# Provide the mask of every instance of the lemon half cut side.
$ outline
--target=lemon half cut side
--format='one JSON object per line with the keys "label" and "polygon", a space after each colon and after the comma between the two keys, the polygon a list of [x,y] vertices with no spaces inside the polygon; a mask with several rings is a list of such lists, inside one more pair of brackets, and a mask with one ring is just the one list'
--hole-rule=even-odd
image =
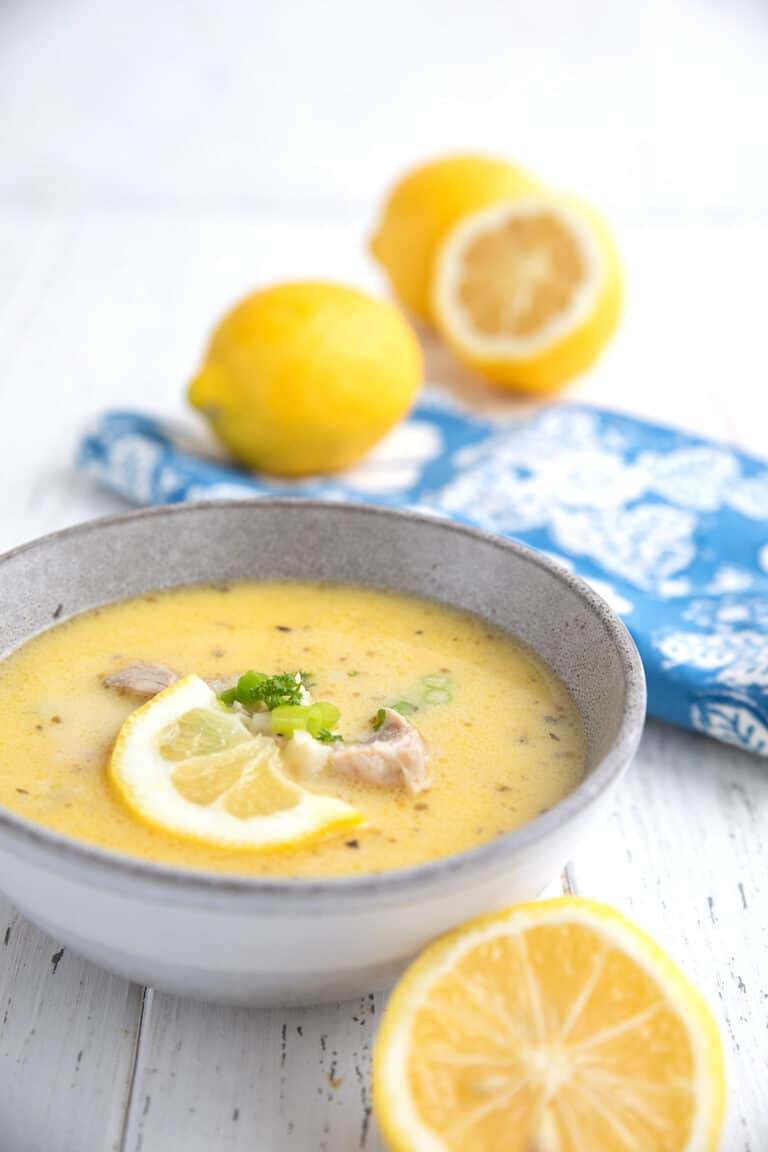
{"label": "lemon half cut side", "polygon": [[374,1052],[374,1105],[389,1148],[396,1152],[588,1152],[717,1152],[724,1114],[725,1088],[722,1051],[717,1028],[703,999],[654,942],[612,908],[585,899],[565,898],[520,906],[474,921],[436,942],[408,970],[390,999]]}
{"label": "lemon half cut side", "polygon": [[534,193],[540,185],[531,175],[505,159],[486,155],[461,153],[435,158],[405,173],[390,190],[370,245],[372,254],[385,272],[400,303],[426,323],[434,321],[430,299],[430,278],[435,255],[444,237],[462,218],[500,202],[509,202]]}
{"label": "lemon half cut side", "polygon": [[617,326],[621,303],[621,276],[616,252],[606,228],[594,213],[571,200],[545,195],[487,209],[464,219],[447,236],[436,259],[432,285],[434,311],[440,331],[462,360],[498,384],[523,391],[544,392],[554,390],[593,363]]}

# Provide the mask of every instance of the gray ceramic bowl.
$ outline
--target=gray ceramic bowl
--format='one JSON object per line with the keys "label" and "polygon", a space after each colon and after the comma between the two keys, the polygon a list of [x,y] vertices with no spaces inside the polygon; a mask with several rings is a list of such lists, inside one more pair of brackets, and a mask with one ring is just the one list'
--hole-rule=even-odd
{"label": "gray ceramic bowl", "polygon": [[636,750],[644,721],[645,682],[637,650],[619,618],[583,582],[528,548],[434,518],[351,505],[265,500],[257,502],[185,505],[92,522],[39,540],[0,558],[3,655],[53,623],[95,606],[157,589],[194,582],[289,579],[358,583],[416,594],[474,612],[520,638],[546,660],[568,684],[586,723],[589,768],[584,782],[553,809],[523,827],[478,848],[421,866],[357,878],[302,880],[232,877],[175,869],[115,854],[57,835],[0,808],[0,885],[21,910],[58,940],[117,973],[173,992],[214,1000],[245,1003],[310,1003],[356,995],[386,985],[415,952],[436,935],[471,916],[539,895],[569,858],[586,828],[605,805]]}

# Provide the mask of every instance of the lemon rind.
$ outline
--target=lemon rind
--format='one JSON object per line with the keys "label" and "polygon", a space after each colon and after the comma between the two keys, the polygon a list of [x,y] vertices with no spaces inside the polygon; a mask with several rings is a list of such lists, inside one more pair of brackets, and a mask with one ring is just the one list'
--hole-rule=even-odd
{"label": "lemon rind", "polygon": [[415,1011],[425,1002],[429,988],[467,952],[485,940],[548,924],[581,923],[598,932],[630,956],[656,982],[664,999],[681,1018],[691,1042],[696,1067],[695,1092],[699,1106],[687,1145],[679,1152],[717,1152],[725,1114],[726,1094],[724,1060],[718,1028],[704,999],[655,941],[610,906],[582,897],[566,897],[524,904],[477,918],[437,940],[425,950],[400,979],[387,1006],[373,1053],[373,1096],[375,1115],[392,1152],[450,1152],[440,1138],[421,1121],[409,1092],[405,1071],[408,1062],[410,1025]]}
{"label": "lemon rind", "polygon": [[[241,819],[225,811],[202,808],[187,801],[174,789],[169,776],[142,776],[141,753],[150,750],[152,742],[174,717],[187,710],[212,704],[217,697],[201,677],[192,674],[176,682],[135,711],[126,720],[117,738],[108,767],[109,778],[124,804],[145,826],[210,847],[243,851],[279,851],[322,838],[338,830],[359,825],[363,820],[363,815],[342,801],[295,787],[301,798],[296,806],[269,815]],[[184,819],[167,815],[168,807],[185,813]],[[136,748],[131,745],[137,731],[142,740]],[[212,823],[212,814],[217,822],[215,831],[205,831]]]}
{"label": "lemon rind", "polygon": [[[528,360],[557,345],[588,322],[598,305],[604,289],[606,272],[597,238],[584,220],[568,206],[543,196],[510,203],[498,204],[467,217],[458,223],[443,241],[436,259],[434,282],[434,307],[442,326],[450,330],[453,339],[476,357],[491,360],[498,358],[514,360]],[[550,212],[564,224],[577,244],[585,264],[585,276],[567,309],[551,318],[536,334],[528,337],[490,336],[479,333],[468,320],[463,309],[456,305],[456,292],[462,264],[461,259],[468,244],[506,220],[529,218],[544,211]]]}

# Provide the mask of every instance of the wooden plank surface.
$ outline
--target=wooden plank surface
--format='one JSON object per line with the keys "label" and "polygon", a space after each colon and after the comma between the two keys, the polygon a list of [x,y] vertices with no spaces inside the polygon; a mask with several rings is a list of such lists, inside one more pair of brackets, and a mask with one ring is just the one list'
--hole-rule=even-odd
{"label": "wooden plank surface", "polygon": [[722,1152],[760,1152],[768,1147],[768,852],[765,835],[768,824],[768,764],[760,759],[649,721],[636,761],[628,776],[612,816],[599,835],[584,844],[570,870],[576,892],[619,906],[662,945],[705,995],[719,1023],[726,1055],[730,1105]]}
{"label": "wooden plank surface", "polygon": [[127,982],[111,976],[69,952],[27,922],[0,895],[0,1151],[5,1152],[85,1152],[89,1149],[121,1150],[126,1110],[130,1094],[138,1030],[140,990]]}
{"label": "wooden plank surface", "polygon": [[[275,1010],[233,1009],[188,1002],[154,992],[145,1003],[124,1152],[155,1152],[172,1147],[175,1140],[191,1152],[215,1147],[234,1151],[307,1152],[383,1152],[383,1146],[371,1108],[370,1074],[371,1048],[387,995],[378,992],[341,1004],[307,1009]],[[564,884],[557,878],[546,895],[561,895]]]}
{"label": "wooden plank surface", "polygon": [[187,1002],[155,993],[144,1016],[143,1032],[124,1152],[147,1152],[173,1148],[301,1152],[311,1149],[321,1152],[379,1152],[382,1147],[372,1121],[369,1077],[371,1046],[384,998],[377,993],[342,1005],[311,1009],[271,1010],[230,1009]]}

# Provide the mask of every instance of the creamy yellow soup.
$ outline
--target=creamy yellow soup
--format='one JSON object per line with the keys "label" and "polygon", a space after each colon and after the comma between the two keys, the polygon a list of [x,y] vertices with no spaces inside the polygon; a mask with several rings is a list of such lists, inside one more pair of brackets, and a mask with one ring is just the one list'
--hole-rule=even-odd
{"label": "creamy yellow soup", "polygon": [[[285,583],[252,583],[225,587],[199,586],[163,592],[110,605],[68,620],[30,641],[0,664],[0,803],[27,818],[69,836],[122,853],[184,867],[254,875],[321,876],[358,874],[413,865],[479,845],[528,821],[560,800],[580,782],[584,771],[584,736],[580,716],[565,686],[544,663],[504,633],[473,616],[427,601],[364,588]],[[103,686],[105,676],[134,661],[162,662],[182,674],[194,672],[209,680],[254,669],[270,674],[301,669],[313,675],[312,697],[334,702],[342,712],[337,731],[349,742],[365,736],[378,709],[406,700],[417,709],[408,716],[428,745],[432,786],[412,796],[404,789],[366,785],[326,775],[311,787],[342,799],[364,813],[365,825],[298,848],[276,851],[248,851],[209,847],[150,827],[134,816],[111,787],[106,768],[116,734],[137,702]],[[425,699],[424,677],[447,686],[435,703]]]}

